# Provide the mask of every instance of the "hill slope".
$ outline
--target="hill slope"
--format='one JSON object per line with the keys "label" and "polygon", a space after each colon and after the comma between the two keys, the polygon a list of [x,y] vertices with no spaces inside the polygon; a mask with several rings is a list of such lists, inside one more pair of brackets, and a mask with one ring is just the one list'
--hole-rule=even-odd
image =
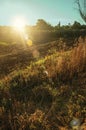
{"label": "hill slope", "polygon": [[[81,125],[86,122],[85,121],[86,117],[85,116],[86,112],[85,108],[86,94],[86,45],[84,44],[80,44],[79,46],[74,48],[69,51],[63,51],[59,52],[55,51],[51,54],[47,56],[42,57],[42,58],[37,60],[38,56],[37,58],[36,56],[36,61],[31,62],[29,66],[22,70],[16,71],[13,72],[4,78],[0,81],[0,129],[6,129],[4,130],[12,129],[16,129],[14,130],[20,129],[29,130],[27,129],[34,130],[40,130],[38,129],[45,130],[55,130],[59,129],[60,130],[63,128],[66,130],[71,130],[70,121],[76,118],[80,120]],[[26,52],[27,54],[27,49]]]}
{"label": "hill slope", "polygon": [[[51,54],[58,50],[59,46],[62,46],[60,45],[59,44],[60,41],[54,41],[52,42],[51,42],[43,44],[34,44],[30,45],[29,43],[29,45],[26,43],[22,44],[24,43],[15,43],[17,42],[12,43],[0,42],[0,77],[2,77],[7,74],[8,74],[13,71],[17,69],[25,68],[26,66],[30,64],[30,62],[34,61]],[[62,43],[63,45],[63,42]]]}

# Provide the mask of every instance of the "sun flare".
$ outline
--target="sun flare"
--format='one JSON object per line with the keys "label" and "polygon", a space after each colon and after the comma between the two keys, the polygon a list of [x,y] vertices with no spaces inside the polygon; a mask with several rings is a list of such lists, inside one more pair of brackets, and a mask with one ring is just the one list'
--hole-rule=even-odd
{"label": "sun flare", "polygon": [[13,22],[13,26],[17,31],[24,32],[24,30],[26,23],[25,19],[21,17],[18,17],[14,18]]}

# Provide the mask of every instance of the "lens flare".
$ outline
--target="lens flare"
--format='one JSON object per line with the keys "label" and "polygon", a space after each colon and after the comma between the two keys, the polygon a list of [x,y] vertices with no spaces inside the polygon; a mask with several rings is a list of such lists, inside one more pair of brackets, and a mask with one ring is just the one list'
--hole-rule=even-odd
{"label": "lens flare", "polygon": [[25,19],[22,17],[15,17],[13,20],[12,24],[13,26],[17,31],[24,32],[24,30],[26,23]]}
{"label": "lens flare", "polygon": [[27,40],[27,44],[28,46],[32,46],[32,40],[28,39],[30,40]]}
{"label": "lens flare", "polygon": [[26,41],[29,39],[28,35],[26,34],[24,34],[24,37]]}

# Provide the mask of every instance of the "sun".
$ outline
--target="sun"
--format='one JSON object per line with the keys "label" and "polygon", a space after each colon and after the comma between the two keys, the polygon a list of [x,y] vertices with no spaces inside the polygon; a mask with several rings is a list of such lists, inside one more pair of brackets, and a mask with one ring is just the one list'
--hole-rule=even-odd
{"label": "sun", "polygon": [[26,23],[25,19],[21,17],[17,17],[13,19],[13,24],[12,24],[15,29],[20,32],[24,32],[24,30]]}

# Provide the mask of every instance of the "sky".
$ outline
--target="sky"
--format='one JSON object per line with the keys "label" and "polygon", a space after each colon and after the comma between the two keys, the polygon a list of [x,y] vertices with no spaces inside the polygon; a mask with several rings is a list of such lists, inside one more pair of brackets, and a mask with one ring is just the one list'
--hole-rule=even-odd
{"label": "sky", "polygon": [[43,19],[49,23],[53,25],[57,25],[59,22],[60,21],[63,26],[63,24],[74,23],[72,22],[77,21],[83,24],[84,24],[83,20],[81,18],[77,9],[76,8],[75,0],[0,0],[0,25],[11,25],[14,18],[17,17],[22,17],[26,20],[26,24],[29,25],[35,25],[37,21],[37,19]]}

